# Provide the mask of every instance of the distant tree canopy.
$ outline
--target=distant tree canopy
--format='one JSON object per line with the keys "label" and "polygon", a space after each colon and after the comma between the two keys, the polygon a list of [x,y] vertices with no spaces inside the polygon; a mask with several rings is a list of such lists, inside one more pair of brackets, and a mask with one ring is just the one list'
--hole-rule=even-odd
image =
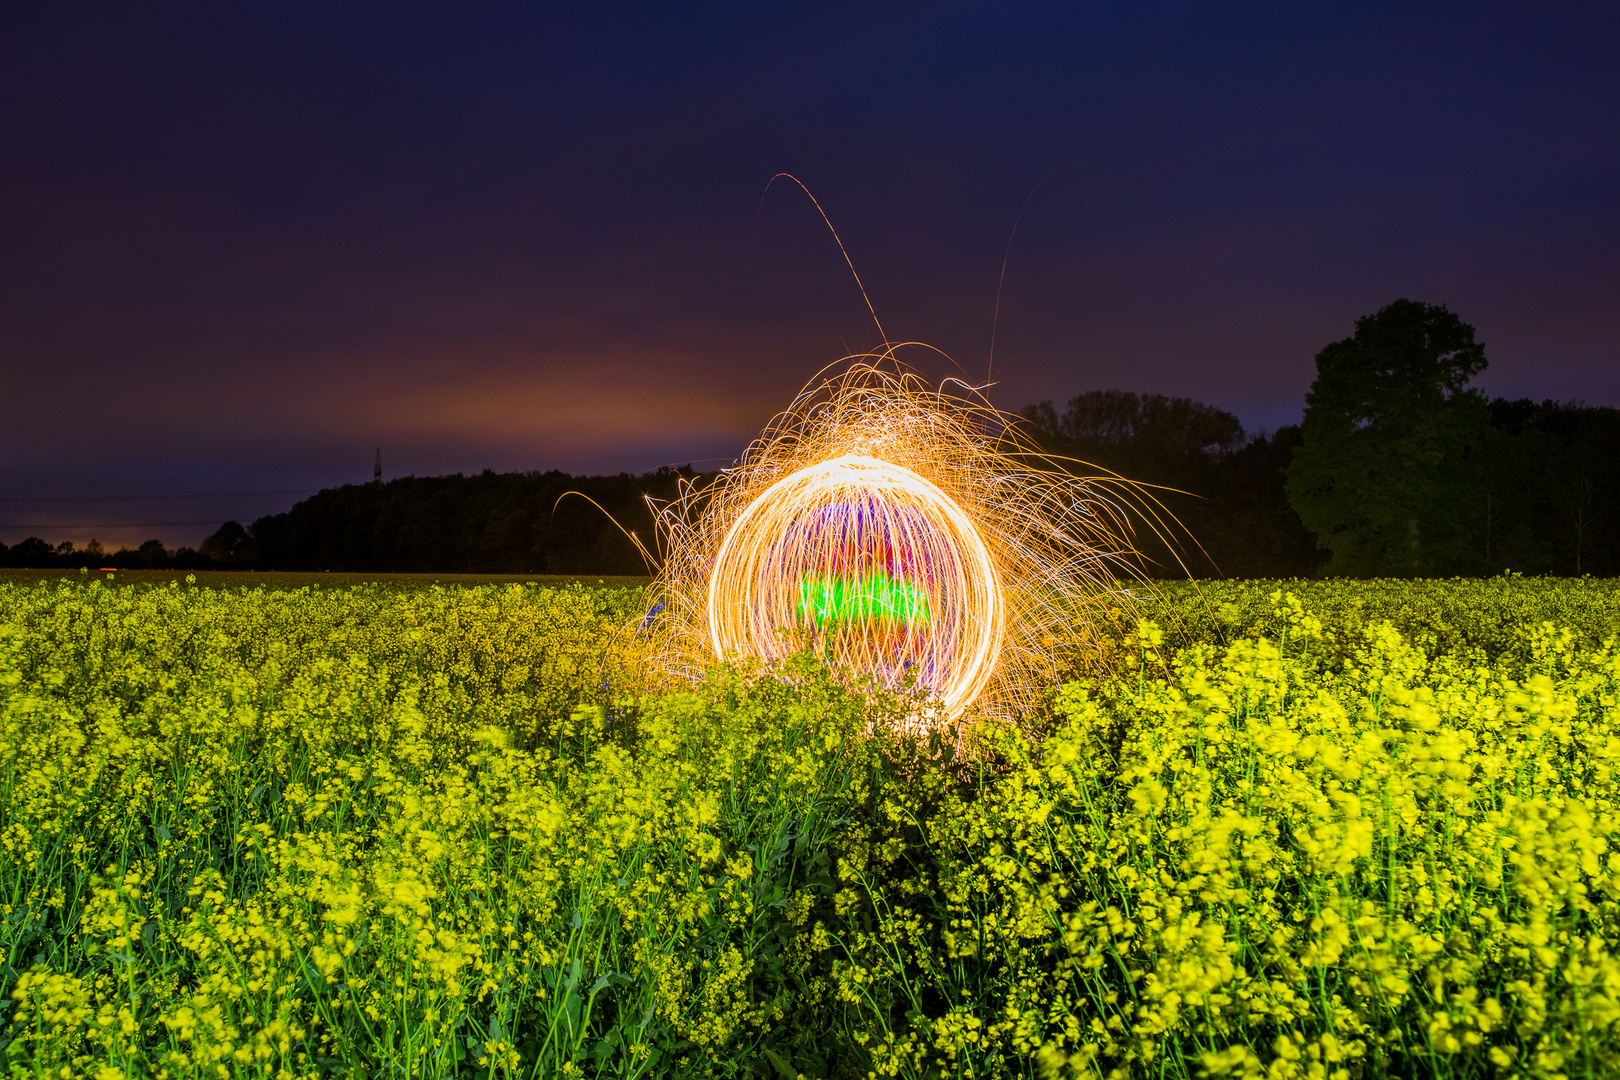
{"label": "distant tree canopy", "polygon": [[1484,396],[1466,386],[1487,364],[1483,345],[1475,341],[1474,329],[1444,307],[1402,299],[1358,320],[1354,336],[1327,345],[1316,357],[1317,375],[1307,396],[1300,442],[1288,470],[1287,494],[1303,522],[1332,554],[1332,572],[1357,575],[1431,575],[1469,572],[1480,563],[1477,540],[1480,505],[1472,496],[1489,410]]}
{"label": "distant tree canopy", "polygon": [[1134,472],[1184,469],[1196,461],[1217,460],[1243,446],[1246,433],[1235,415],[1187,398],[1099,389],[1072,397],[1060,417],[1048,401],[1027,408],[1024,415],[1042,430],[1063,440],[1069,447],[1096,456],[1109,456],[1132,465]]}
{"label": "distant tree canopy", "polygon": [[98,568],[109,567],[120,569],[209,569],[215,564],[191,548],[183,547],[170,551],[158,540],[148,540],[135,549],[125,548],[109,553],[94,539],[80,549],[70,540],[53,545],[38,537],[31,536],[10,547],[0,543],[0,567],[44,569]]}
{"label": "distant tree canopy", "polygon": [[323,490],[282,513],[259,518],[248,526],[229,520],[202,542],[200,549],[167,551],[157,539],[108,555],[97,543],[78,550],[69,541],[55,546],[32,536],[7,549],[0,544],[0,566],[44,568],[89,567],[447,573],[451,572],[642,575],[648,567],[622,525],[656,556],[658,545],[646,496],[665,501],[676,497],[683,482],[701,487],[710,478],[687,469],[632,475],[575,477],[558,471],[409,478]]}
{"label": "distant tree canopy", "polygon": [[1067,467],[1080,474],[1104,475],[1110,472],[1149,487],[1147,492],[1162,508],[1163,527],[1156,527],[1144,514],[1134,542],[1144,557],[1143,570],[1154,575],[1298,576],[1313,573],[1322,561],[1312,539],[1286,501],[1282,472],[1298,439],[1297,427],[1249,435],[1233,414],[1186,398],[1096,389],[1072,397],[1061,414],[1047,401],[1023,409],[1031,433],[1048,453],[1074,459]]}
{"label": "distant tree canopy", "polygon": [[658,544],[646,498],[673,499],[681,481],[702,480],[691,471],[666,470],[641,476],[574,477],[557,471],[406,478],[325,490],[299,503],[285,513],[259,518],[247,529],[229,522],[204,543],[203,550],[222,562],[273,570],[591,574],[646,574],[647,565],[626,531],[653,553]]}
{"label": "distant tree canopy", "polygon": [[1531,573],[1615,575],[1620,572],[1620,410],[1580,404],[1497,399],[1489,403],[1489,421],[1476,461],[1473,488],[1476,553],[1480,570],[1495,574],[1509,568]]}

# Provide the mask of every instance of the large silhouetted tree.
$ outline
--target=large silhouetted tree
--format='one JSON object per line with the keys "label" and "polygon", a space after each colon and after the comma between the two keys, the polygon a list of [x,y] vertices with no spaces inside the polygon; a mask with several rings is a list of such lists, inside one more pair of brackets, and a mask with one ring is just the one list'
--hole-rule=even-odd
{"label": "large silhouetted tree", "polygon": [[11,566],[22,568],[45,568],[53,565],[55,548],[39,537],[29,536],[10,549],[8,561]]}
{"label": "large silhouetted tree", "polygon": [[251,565],[255,555],[254,545],[247,529],[237,521],[233,520],[224,523],[218,530],[203,541],[199,553],[215,565],[230,567]]}
{"label": "large silhouetted tree", "polygon": [[1474,329],[1444,307],[1402,299],[1358,320],[1354,336],[1326,346],[1316,357],[1317,374],[1306,400],[1301,439],[1288,470],[1287,494],[1303,522],[1332,553],[1333,573],[1407,575],[1468,572],[1483,560],[1477,525],[1483,503],[1474,497],[1480,440],[1489,415],[1484,397],[1466,385],[1487,363],[1483,345],[1475,341]]}

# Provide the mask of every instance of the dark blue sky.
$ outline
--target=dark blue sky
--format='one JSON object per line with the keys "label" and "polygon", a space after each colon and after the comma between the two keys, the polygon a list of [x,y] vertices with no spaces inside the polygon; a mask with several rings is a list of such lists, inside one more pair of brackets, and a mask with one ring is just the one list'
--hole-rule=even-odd
{"label": "dark blue sky", "polygon": [[[1351,332],[1355,319],[1400,296],[1446,304],[1477,328],[1492,364],[1480,383],[1490,393],[1620,403],[1620,11],[1614,5],[937,4],[631,8],[557,13],[544,5],[461,7],[6,5],[0,23],[0,542],[25,536],[196,544],[219,520],[281,510],[302,491],[365,478],[380,444],[387,475],[518,469],[613,471],[732,456],[821,366],[878,339],[836,247],[804,194],[769,177],[789,170],[810,186],[837,226],[891,338],[929,341],[983,379],[1003,250],[1030,189],[1006,276],[990,397],[1005,408],[1107,386],[1193,396],[1266,428],[1297,420],[1318,348]],[[956,369],[919,353],[918,365],[937,378]]]}

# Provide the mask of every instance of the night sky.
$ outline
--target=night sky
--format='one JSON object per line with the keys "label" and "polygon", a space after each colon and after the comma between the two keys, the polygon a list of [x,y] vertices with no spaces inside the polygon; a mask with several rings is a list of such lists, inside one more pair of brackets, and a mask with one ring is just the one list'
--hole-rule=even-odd
{"label": "night sky", "polygon": [[[1460,4],[934,4],[910,5],[451,6],[6,4],[0,27],[0,538],[195,545],[227,516],[251,521],[321,487],[367,480],[380,445],[386,476],[536,469],[600,472],[725,463],[824,365],[881,340],[835,244],[808,198],[777,172],[803,179],[837,227],[889,336],[939,347],[911,358],[931,378],[994,379],[989,396],[1006,409],[1104,387],[1189,396],[1236,412],[1251,429],[1297,422],[1318,349],[1397,296],[1447,305],[1476,327],[1491,362],[1479,384],[1490,393],[1620,406],[1620,5]],[[1003,255],[1023,206],[1007,269],[991,368],[991,332]]]}

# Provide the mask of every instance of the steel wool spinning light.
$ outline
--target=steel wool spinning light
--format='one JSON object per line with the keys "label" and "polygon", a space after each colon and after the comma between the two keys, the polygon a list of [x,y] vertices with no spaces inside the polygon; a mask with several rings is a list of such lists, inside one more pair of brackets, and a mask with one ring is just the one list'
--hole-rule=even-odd
{"label": "steel wool spinning light", "polygon": [[769,486],[737,518],[724,537],[708,584],[707,615],[710,644],[720,658],[741,652],[769,658],[808,644],[845,667],[871,675],[893,688],[908,679],[939,696],[947,712],[956,712],[975,698],[992,674],[1005,636],[1003,600],[997,564],[967,513],[939,487],[910,470],[868,455],[846,454],[799,470]]}
{"label": "steel wool spinning light", "polygon": [[751,446],[738,465],[707,486],[688,486],[680,498],[659,510],[666,558],[653,592],[663,607],[660,651],[669,669],[694,671],[706,658],[776,660],[810,648],[841,670],[888,688],[913,687],[935,703],[918,716],[923,725],[953,720],[969,712],[1014,716],[1057,675],[1097,659],[1100,621],[1124,617],[1130,599],[1118,583],[1139,574],[1130,538],[1134,523],[1162,532],[1154,504],[1139,487],[1110,474],[1078,475],[1041,453],[1021,432],[1017,420],[990,407],[969,387],[958,395],[931,388],[898,365],[891,345],[880,356],[857,358],[842,374],[811,385]]}

